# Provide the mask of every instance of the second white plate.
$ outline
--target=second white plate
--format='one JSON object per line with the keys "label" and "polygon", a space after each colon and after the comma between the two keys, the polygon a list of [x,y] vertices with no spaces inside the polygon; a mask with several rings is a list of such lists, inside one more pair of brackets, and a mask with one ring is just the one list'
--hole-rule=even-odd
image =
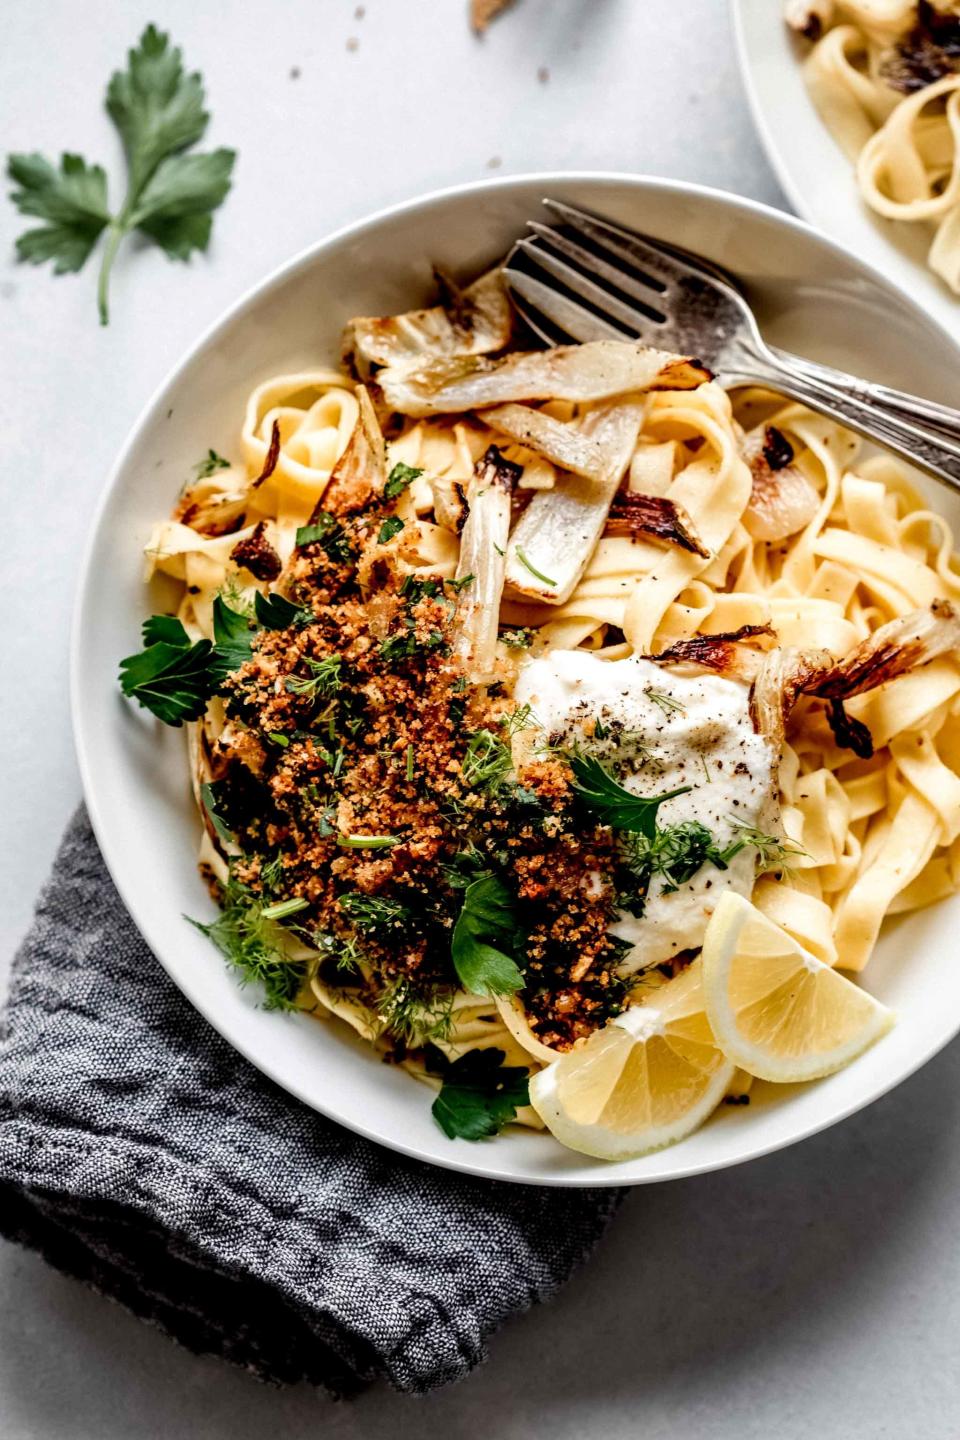
{"label": "second white plate", "polygon": [[953,338],[960,338],[960,301],[925,266],[930,237],[924,228],[887,221],[873,214],[860,196],[853,169],[819,117],[807,93],[801,69],[799,48],[784,23],[782,0],[731,0],[740,66],[762,142],[787,196],[800,215],[832,236],[889,277],[938,320]]}

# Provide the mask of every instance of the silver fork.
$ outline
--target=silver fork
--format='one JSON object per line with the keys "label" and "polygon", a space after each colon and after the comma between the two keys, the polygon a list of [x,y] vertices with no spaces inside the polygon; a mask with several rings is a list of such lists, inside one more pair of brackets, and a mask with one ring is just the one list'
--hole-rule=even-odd
{"label": "silver fork", "polygon": [[960,410],[858,378],[770,347],[762,338],[753,312],[730,278],[706,260],[555,200],[543,201],[552,223],[529,222],[530,236],[517,241],[506,262],[505,273],[518,308],[533,330],[550,344],[601,339],[638,338],[659,348],[695,356],[711,367],[722,385],[756,384],[768,386],[856,430],[960,491]]}

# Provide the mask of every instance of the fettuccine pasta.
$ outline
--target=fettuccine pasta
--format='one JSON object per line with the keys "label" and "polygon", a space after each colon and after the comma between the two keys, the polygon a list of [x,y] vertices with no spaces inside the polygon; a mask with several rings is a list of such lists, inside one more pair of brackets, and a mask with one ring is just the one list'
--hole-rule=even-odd
{"label": "fettuccine pasta", "polygon": [[788,0],[787,15],[794,27],[816,41],[804,65],[809,92],[823,119],[854,166],[862,197],[875,213],[887,219],[925,227],[933,233],[927,263],[955,293],[960,291],[960,111],[960,12],[955,4],[919,0]]}

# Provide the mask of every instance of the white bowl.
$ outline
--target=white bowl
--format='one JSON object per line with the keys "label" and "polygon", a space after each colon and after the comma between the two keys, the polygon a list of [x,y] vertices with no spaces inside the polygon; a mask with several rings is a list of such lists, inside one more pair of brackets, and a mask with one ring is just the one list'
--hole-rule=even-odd
{"label": "white bowl", "polygon": [[[405,310],[428,294],[431,261],[471,277],[502,254],[547,193],[699,250],[741,276],[771,341],[942,400],[950,398],[959,352],[931,319],[881,277],[835,244],[791,218],[751,202],[690,185],[624,176],[551,174],[466,185],[389,209],[316,245],[257,286],[199,341],[145,409],[116,464],[96,519],[81,582],[73,639],[72,688],[78,755],[90,814],[109,869],[139,929],[169,974],[198,1009],[250,1061],[305,1103],[373,1140],[432,1163],[503,1180],[562,1185],[632,1185],[714,1170],[786,1146],[858,1110],[899,1082],[938,1051],[960,1029],[960,972],[954,953],[960,906],[953,901],[888,926],[866,977],[867,986],[899,1012],[899,1026],[869,1053],[839,1075],[806,1087],[757,1087],[750,1107],[724,1107],[704,1128],[675,1148],[612,1167],[568,1152],[546,1135],[519,1131],[479,1144],[447,1140],[430,1117],[430,1094],[403,1071],[384,1064],[343,1026],[259,1010],[254,991],[241,989],[213,947],[181,917],[213,913],[195,866],[198,823],[188,786],[183,733],[165,728],[119,695],[117,661],[138,647],[139,624],[151,606],[141,579],[141,551],[153,520],[166,514],[191,465],[210,447],[237,456],[241,414],[248,391],[271,374],[336,360],[341,325],[349,316]],[[939,490],[934,502],[956,521],[959,506]]]}

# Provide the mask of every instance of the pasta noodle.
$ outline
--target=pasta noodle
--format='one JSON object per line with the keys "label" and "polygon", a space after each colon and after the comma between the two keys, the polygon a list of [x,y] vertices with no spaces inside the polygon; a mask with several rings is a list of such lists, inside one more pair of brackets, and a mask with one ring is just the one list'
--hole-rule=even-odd
{"label": "pasta noodle", "polygon": [[[861,196],[874,212],[884,218],[933,229],[927,264],[955,294],[960,291],[960,74],[955,73],[960,20],[955,4],[917,4],[910,0],[840,0],[829,8],[828,24],[804,64],[809,91],[823,120],[854,165]],[[823,26],[813,6],[790,4],[787,12],[805,33],[817,34]]]}

